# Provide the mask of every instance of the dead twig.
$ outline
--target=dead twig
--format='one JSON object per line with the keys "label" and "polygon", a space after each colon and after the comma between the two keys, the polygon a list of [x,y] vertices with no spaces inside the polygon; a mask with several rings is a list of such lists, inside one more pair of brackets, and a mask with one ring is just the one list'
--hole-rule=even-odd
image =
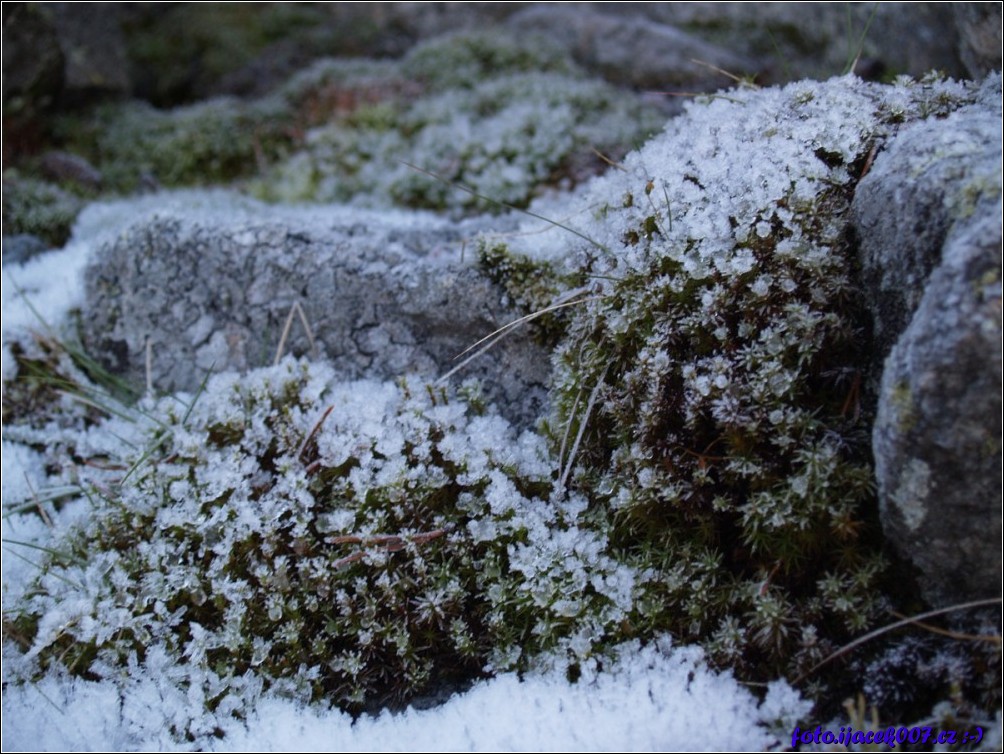
{"label": "dead twig", "polygon": [[332,403],[324,412],[309,434],[306,437],[301,445],[297,455],[301,462],[305,460],[303,456],[309,445],[319,431],[324,422],[333,410],[334,406]]}
{"label": "dead twig", "polygon": [[874,630],[845,645],[822,660],[792,682],[796,686],[823,666],[871,640],[889,632],[908,625],[915,624],[928,618],[965,610],[1002,604],[1001,598],[988,599],[973,601],[926,612],[916,616],[905,618]]}

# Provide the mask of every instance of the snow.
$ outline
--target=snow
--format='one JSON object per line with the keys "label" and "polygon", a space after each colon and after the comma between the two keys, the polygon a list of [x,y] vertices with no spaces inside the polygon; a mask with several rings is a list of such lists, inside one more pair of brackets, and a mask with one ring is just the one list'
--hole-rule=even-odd
{"label": "snow", "polygon": [[[119,690],[114,685],[52,676],[21,689],[8,689],[3,702],[5,750],[110,750],[317,751],[481,751],[568,750],[629,751],[687,749],[698,751],[731,750],[763,750],[784,740],[798,716],[808,713],[807,705],[785,684],[774,684],[761,705],[729,676],[704,671],[696,650],[629,646],[616,666],[573,685],[556,673],[529,674],[521,680],[511,673],[480,683],[437,708],[360,717],[356,722],[340,711],[307,706],[271,695],[261,695],[253,714],[245,722],[232,718],[193,741],[181,745],[164,733],[175,720],[176,709],[190,701],[161,678],[138,678]],[[256,693],[252,681],[247,692]]]}

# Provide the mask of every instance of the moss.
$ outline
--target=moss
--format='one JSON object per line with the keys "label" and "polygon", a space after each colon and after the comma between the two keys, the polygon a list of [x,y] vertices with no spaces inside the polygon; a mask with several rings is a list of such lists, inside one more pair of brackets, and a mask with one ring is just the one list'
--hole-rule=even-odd
{"label": "moss", "polygon": [[[578,307],[558,355],[556,426],[583,432],[578,485],[596,505],[612,510],[611,542],[619,557],[652,575],[630,620],[647,631],[660,630],[701,642],[716,661],[756,680],[804,672],[836,645],[870,625],[884,607],[878,589],[882,572],[865,421],[847,408],[861,359],[855,340],[862,314],[847,304],[848,266],[837,252],[829,254],[777,254],[777,245],[792,235],[782,226],[752,234],[729,252],[736,261],[688,272],[686,250],[667,246],[657,216],[639,213],[625,240],[647,261],[615,278],[604,298]],[[582,409],[590,392],[598,395],[597,410],[587,417]],[[802,230],[812,235],[817,224],[809,221]]]}
{"label": "moss", "polygon": [[[316,100],[345,104],[325,120],[309,117],[306,122],[322,124],[308,132],[301,150],[252,185],[253,193],[269,200],[353,201],[462,212],[499,211],[503,204],[526,206],[542,186],[579,182],[607,167],[594,150],[618,157],[658,128],[663,120],[657,110],[600,82],[581,80],[566,64],[540,62],[544,53],[526,41],[467,34],[437,40],[420,48],[396,70],[366,71],[328,63],[290,84],[285,96],[305,113]],[[484,67],[469,61],[459,68],[440,60],[441,56],[484,59]]]}
{"label": "moss", "polygon": [[[527,315],[534,315],[553,305],[560,290],[568,286],[569,281],[559,279],[552,266],[545,261],[535,260],[511,252],[505,244],[480,240],[478,246],[478,268],[492,281],[503,288],[510,302]],[[553,311],[533,318],[530,324],[539,343],[554,348],[565,331],[567,318],[562,311]]]}
{"label": "moss", "polygon": [[51,183],[33,178],[22,177],[14,171],[5,171],[3,182],[3,235],[31,234],[39,237],[56,247],[62,246],[69,239],[72,226],[85,203],[81,198]]}
{"label": "moss", "polygon": [[889,404],[896,410],[896,424],[898,433],[906,435],[916,426],[917,416],[913,401],[913,394],[909,383],[900,380],[893,388],[889,397]]}
{"label": "moss", "polygon": [[[40,669],[61,663],[74,673],[101,678],[153,651],[219,677],[223,685],[253,672],[274,688],[294,688],[307,699],[331,701],[352,712],[404,704],[411,699],[456,688],[494,668],[526,667],[532,658],[589,629],[591,639],[575,643],[581,657],[602,649],[606,628],[620,620],[632,576],[603,555],[603,536],[587,530],[581,499],[545,501],[553,486],[539,439],[510,437],[498,416],[478,417],[452,394],[413,383],[369,387],[364,402],[330,414],[323,406],[348,402],[360,386],[332,387],[313,367],[288,361],[239,381],[213,381],[183,427],[172,412],[154,409],[159,421],[139,459],[121,459],[132,470],[106,502],[59,546],[68,556],[50,558],[34,591],[10,613],[18,632],[40,650]],[[80,617],[51,634],[41,616],[72,598]],[[383,400],[387,411],[375,432],[354,425],[358,411],[370,411]],[[83,599],[74,585],[92,580],[96,588]],[[105,616],[114,616],[115,630],[105,629]]]}
{"label": "moss", "polygon": [[518,38],[503,32],[463,32],[444,35],[416,45],[404,59],[404,66],[434,91],[462,88],[472,89],[481,85],[485,80],[503,75],[533,72],[576,73],[578,68],[569,60],[566,52],[542,37]]}
{"label": "moss", "polygon": [[139,103],[108,105],[98,108],[82,127],[78,119],[63,124],[62,131],[72,133],[73,147],[91,158],[101,169],[109,190],[133,191],[148,185],[183,186],[230,182],[257,173],[279,158],[291,146],[293,138],[289,125],[290,115],[279,102],[261,101],[248,105],[230,99],[216,99],[188,107],[164,111]]}

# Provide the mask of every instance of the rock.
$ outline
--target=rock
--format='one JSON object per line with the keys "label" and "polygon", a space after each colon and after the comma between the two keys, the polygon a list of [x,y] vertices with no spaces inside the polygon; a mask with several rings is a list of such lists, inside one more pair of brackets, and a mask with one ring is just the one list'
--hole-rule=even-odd
{"label": "rock", "polygon": [[878,360],[884,359],[873,440],[882,524],[889,541],[921,571],[920,588],[925,598],[936,607],[999,594],[1001,586],[1001,242],[1001,93],[999,76],[984,85],[980,102],[940,120],[933,119],[905,128],[879,157],[859,186],[853,204],[854,221],[860,238],[864,280],[870,284]]}
{"label": "rock", "polygon": [[34,3],[3,3],[3,84],[4,136],[3,157],[5,166],[20,152],[31,150],[43,130],[39,120],[53,105],[63,86],[63,57],[55,32],[47,19]]}
{"label": "rock", "polygon": [[65,63],[63,96],[75,101],[110,95],[123,95],[129,91],[129,77],[125,43],[120,26],[116,4],[86,4],[61,2],[44,4],[44,10],[50,19],[58,37]]}
{"label": "rock", "polygon": [[12,235],[4,235],[2,241],[2,256],[4,264],[20,264],[49,249],[50,245],[40,238],[31,234],[16,234]]}
{"label": "rock", "polygon": [[947,121],[932,119],[909,127],[879,153],[866,177],[858,184],[853,205],[854,222],[861,240],[860,253],[864,271],[864,280],[874,312],[876,343],[882,360],[909,323],[924,294],[924,282],[942,260],[944,240],[953,223],[974,212],[974,200],[1000,182],[999,154],[1000,118],[985,106],[950,115]]}
{"label": "rock", "polygon": [[103,175],[85,159],[77,155],[61,151],[49,151],[40,158],[40,170],[49,178],[60,183],[69,182],[85,190],[98,191],[102,188]]}
{"label": "rock", "polygon": [[[202,211],[155,212],[142,217],[98,253],[86,275],[87,301],[83,315],[84,343],[106,363],[140,383],[145,379],[146,341],[151,339],[151,383],[159,390],[196,390],[206,371],[243,370],[273,362],[288,319],[292,322],[282,352],[326,357],[345,378],[393,378],[410,372],[436,379],[457,364],[453,359],[469,346],[517,316],[501,304],[502,293],[469,264],[458,261],[463,240],[478,229],[423,215],[330,209],[326,216],[249,204]],[[458,375],[458,380],[473,376],[483,378],[485,394],[511,419],[526,427],[541,414],[549,371],[549,354],[517,332]],[[311,327],[314,349],[303,322]]]}
{"label": "rock", "polygon": [[959,56],[972,77],[980,79],[993,71],[1002,71],[1002,8],[1000,3],[953,3],[956,24],[959,35]]}
{"label": "rock", "polygon": [[731,81],[716,68],[738,76],[755,74],[761,66],[756,60],[736,54],[674,28],[637,15],[610,14],[579,7],[555,6],[533,6],[514,14],[506,25],[519,32],[540,34],[568,48],[578,63],[616,83],[642,88],[712,90],[731,85]]}
{"label": "rock", "polygon": [[951,4],[847,3],[777,3],[769,2],[727,3],[685,2],[640,4],[646,15],[662,23],[672,25],[709,43],[737,54],[761,60],[769,67],[764,78],[768,83],[803,78],[824,79],[847,72],[857,59],[853,71],[865,78],[879,78],[883,74],[907,74],[918,78],[935,68],[951,76],[963,76],[965,71],[957,52],[958,41]]}

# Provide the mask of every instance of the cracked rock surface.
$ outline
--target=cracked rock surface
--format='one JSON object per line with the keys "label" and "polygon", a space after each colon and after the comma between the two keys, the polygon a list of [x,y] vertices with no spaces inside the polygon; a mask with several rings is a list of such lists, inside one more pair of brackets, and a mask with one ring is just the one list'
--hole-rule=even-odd
{"label": "cracked rock surface", "polygon": [[[86,275],[87,301],[82,320],[84,343],[113,369],[141,384],[146,378],[147,341],[150,345],[150,383],[163,391],[197,389],[207,371],[243,370],[273,362],[287,323],[291,323],[281,352],[326,358],[347,380],[362,377],[390,379],[412,372],[435,380],[457,365],[456,355],[519,315],[505,306],[505,293],[478,272],[469,249],[461,262],[464,247],[484,225],[503,221],[486,219],[460,224],[422,214],[333,209],[298,211],[237,202],[226,211],[190,208],[152,212],[136,219],[124,232],[102,246]],[[485,397],[515,423],[527,425],[542,413],[550,355],[518,331],[459,372],[455,379],[480,378]]]}

